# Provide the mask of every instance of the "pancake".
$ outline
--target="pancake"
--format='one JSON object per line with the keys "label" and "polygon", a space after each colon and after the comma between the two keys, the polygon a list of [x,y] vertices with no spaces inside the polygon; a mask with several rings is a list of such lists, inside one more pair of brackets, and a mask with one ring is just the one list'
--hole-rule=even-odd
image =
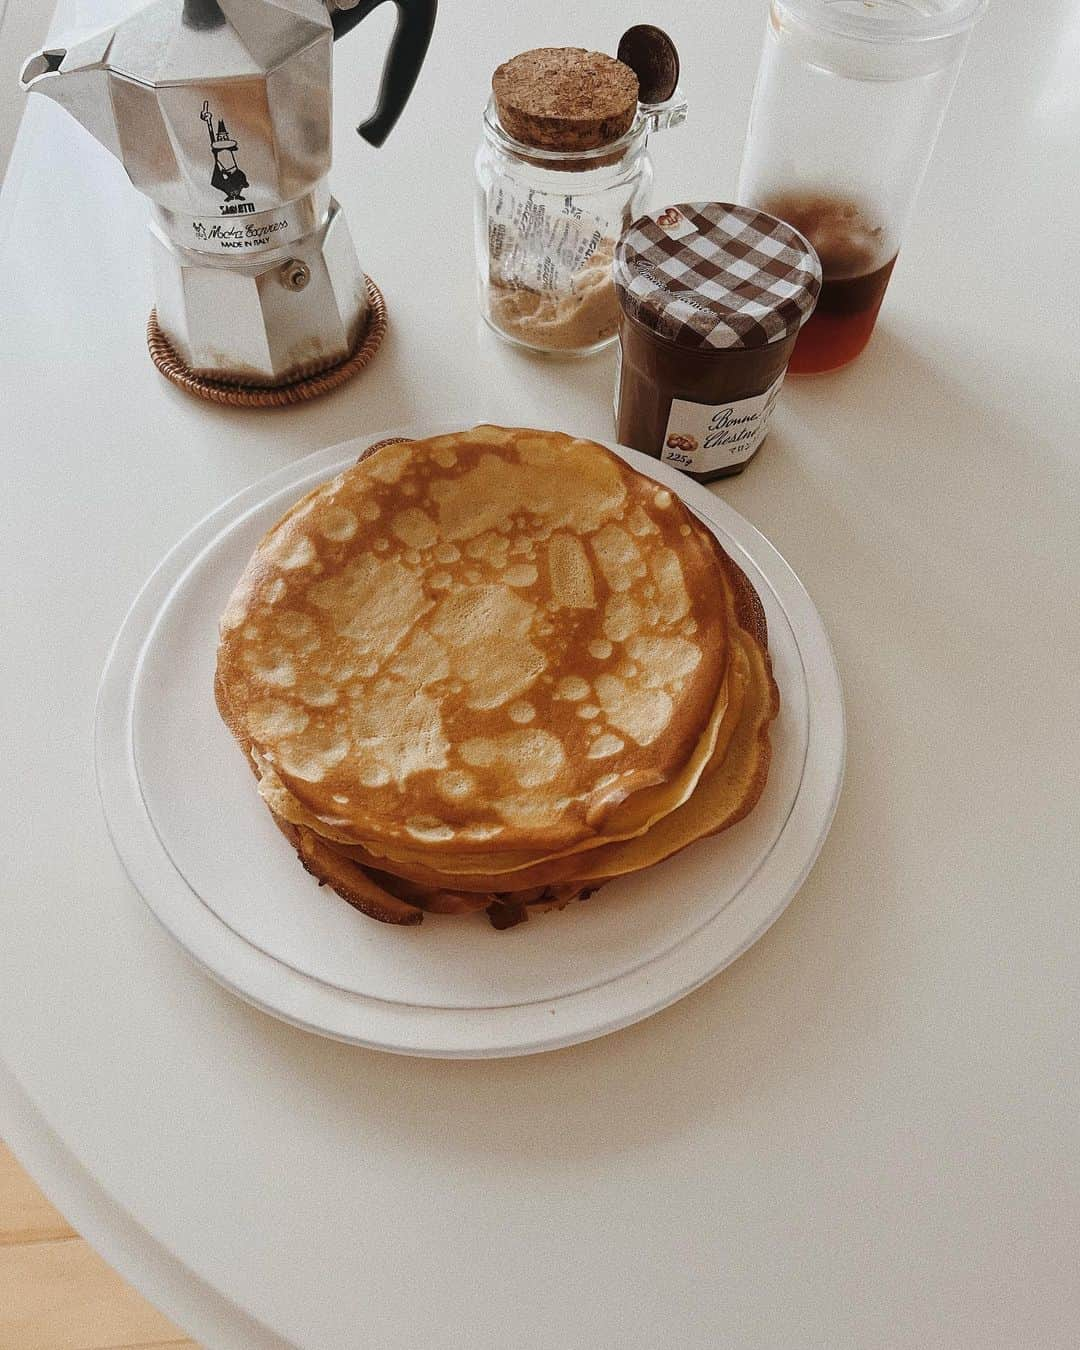
{"label": "pancake", "polygon": [[[569,849],[543,852],[492,854],[440,854],[437,860],[425,851],[370,843],[350,848],[347,840],[338,840],[339,851],[372,867],[388,867],[401,874],[429,880],[436,873],[448,882],[452,877],[458,886],[467,886],[470,874],[482,878],[481,884],[493,883],[497,873],[508,888],[518,883],[517,873],[550,860],[641,834],[668,812],[655,809],[652,790],[642,790],[624,803],[614,815],[625,828],[618,831],[610,829]],[[729,633],[745,624],[750,636],[767,654],[767,641],[764,614],[759,600],[744,573],[723,553],[721,570],[717,576],[719,601],[723,605]],[[705,759],[705,771],[722,759],[738,722],[742,700],[742,686],[732,679],[730,670],[725,676],[722,698],[718,700],[719,724],[707,739],[713,748]],[[270,808],[287,816],[296,806],[283,794],[261,788]],[[639,828],[629,828],[634,819],[626,810],[641,802]],[[688,798],[689,794],[670,798],[670,811]],[[316,825],[310,818],[301,817],[302,824]]]}
{"label": "pancake", "polygon": [[[450,874],[513,872],[548,859],[562,857],[617,840],[633,837],[646,831],[651,825],[689,798],[697,782],[724,739],[724,727],[730,722],[726,674],[708,726],[689,761],[674,781],[636,791],[613,810],[596,833],[571,846],[560,849],[476,853],[439,851],[439,871]],[[255,752],[250,752],[256,765],[263,798],[274,813],[295,824],[316,830],[328,839],[344,846],[354,843],[351,836],[321,822],[289,793],[273,769]],[[382,859],[389,868],[408,862],[429,863],[431,852],[368,841],[362,847],[363,856]]]}
{"label": "pancake", "polygon": [[423,911],[462,914],[484,909],[496,927],[509,927],[536,912],[563,907],[574,898],[587,898],[609,879],[651,866],[703,838],[732,826],[752,811],[765,787],[771,755],[769,728],[779,709],[779,696],[768,655],[765,619],[757,594],[742,573],[728,558],[725,569],[725,592],[735,627],[736,646],[729,680],[731,717],[725,720],[725,733],[690,800],[645,834],[623,845],[616,844],[507,875],[453,877],[412,863],[400,869],[403,877],[382,870],[377,859],[360,848],[329,844],[323,856],[328,869],[321,875],[336,889],[344,879],[346,895],[354,904],[358,877],[388,899]]}
{"label": "pancake", "polygon": [[[470,854],[457,853],[438,856],[437,864],[425,851],[369,843],[344,853],[359,859],[371,866],[387,866],[404,875],[430,878],[435,870],[445,879],[454,878],[459,886],[467,885],[466,878],[473,874],[492,882],[496,874],[505,874],[505,886],[517,885],[517,873],[551,860],[641,834],[688,799],[702,772],[722,759],[738,721],[743,691],[731,689],[727,673],[714,712],[714,723],[692,760],[693,782],[689,789],[676,794],[672,786],[641,790],[619,806],[600,833],[567,849],[528,853]],[[720,549],[722,568],[716,579],[729,633],[738,627],[741,615],[754,639],[767,651],[765,619],[757,596],[745,575]],[[293,804],[267,800],[277,810],[284,804],[287,813]],[[420,869],[410,873],[409,866]]]}
{"label": "pancake", "polygon": [[216,686],[221,713],[255,764],[274,813],[327,840],[385,850],[421,850],[426,858],[542,856],[643,831],[687,800],[710,758],[724,718],[730,645],[724,606],[716,603],[720,547],[678,499],[599,445],[553,433],[482,426],[456,435],[387,446],[303,499],[262,539],[222,618]]}
{"label": "pancake", "polygon": [[[561,908],[575,898],[587,898],[608,880],[651,867],[703,838],[730,827],[746,816],[757,802],[766,782],[770,755],[768,728],[778,708],[777,692],[762,650],[744,634],[740,634],[739,717],[725,756],[704,775],[691,799],[642,836],[534,867],[514,876],[512,889],[504,876],[447,877],[410,866],[406,878],[360,862],[361,850],[329,844],[303,830],[307,845],[298,850],[306,868],[372,917],[387,918],[383,911],[388,904],[415,908],[419,916],[423,911],[460,914],[485,909],[497,926],[506,927],[542,909]],[[389,922],[419,922],[419,918],[394,915]]]}
{"label": "pancake", "polygon": [[[751,811],[765,786],[770,758],[769,728],[779,709],[779,696],[768,655],[765,619],[758,597],[743,573],[727,558],[724,590],[734,622],[736,645],[728,677],[730,713],[711,760],[690,799],[637,838],[553,858],[513,871],[455,875],[442,870],[442,860],[415,858],[393,863],[399,873],[432,886],[454,886],[464,889],[496,889],[524,887],[573,877],[581,880],[615,875],[653,864],[699,838],[732,825]],[[374,868],[386,865],[378,855],[363,847],[335,845],[340,854]]]}
{"label": "pancake", "polygon": [[[393,924],[417,924],[425,913],[466,914],[483,910],[499,929],[589,895],[612,878],[646,868],[745,817],[762,795],[770,762],[769,727],[779,708],[761,602],[747,578],[678,500],[599,446],[552,433],[480,427],[454,436],[378,446],[359,465],[297,503],[260,543],[223,616],[215,688],[219,710],[245,752],[273,817],[309,872],[366,915]],[[620,743],[607,754],[589,753],[609,738]],[[532,610],[526,626],[518,602]]]}

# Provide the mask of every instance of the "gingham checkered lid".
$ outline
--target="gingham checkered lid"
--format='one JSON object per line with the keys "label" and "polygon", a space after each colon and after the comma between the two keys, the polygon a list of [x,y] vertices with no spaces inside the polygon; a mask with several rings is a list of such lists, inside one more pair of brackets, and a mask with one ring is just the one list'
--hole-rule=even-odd
{"label": "gingham checkered lid", "polygon": [[621,237],[615,253],[614,281],[623,310],[659,336],[679,346],[716,349],[755,348],[779,341],[796,332],[813,311],[821,286],[821,265],[810,243],[792,227],[768,214],[740,205],[707,202],[683,204],[658,210],[636,220]]}

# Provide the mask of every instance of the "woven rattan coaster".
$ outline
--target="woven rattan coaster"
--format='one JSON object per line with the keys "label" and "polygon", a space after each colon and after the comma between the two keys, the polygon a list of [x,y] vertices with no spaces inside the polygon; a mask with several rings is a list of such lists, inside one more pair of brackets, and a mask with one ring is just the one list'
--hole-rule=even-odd
{"label": "woven rattan coaster", "polygon": [[243,408],[280,408],[311,400],[334,390],[364,369],[375,355],[384,337],[388,322],[384,296],[371,278],[366,278],[366,288],[370,306],[369,322],[359,345],[353,354],[339,364],[279,386],[264,387],[217,380],[195,375],[181,360],[158,326],[156,310],[151,312],[147,327],[147,343],[153,363],[167,379],[193,396],[227,406]]}

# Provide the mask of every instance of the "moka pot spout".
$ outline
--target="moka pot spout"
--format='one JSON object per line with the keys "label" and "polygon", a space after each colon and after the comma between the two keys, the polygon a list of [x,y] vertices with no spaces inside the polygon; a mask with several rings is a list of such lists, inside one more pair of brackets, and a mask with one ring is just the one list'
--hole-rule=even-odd
{"label": "moka pot spout", "polygon": [[20,73],[20,85],[24,91],[44,94],[62,106],[102,144],[118,158],[123,157],[109,89],[108,59],[116,28],[108,28],[68,46],[63,43],[45,47],[29,57]]}

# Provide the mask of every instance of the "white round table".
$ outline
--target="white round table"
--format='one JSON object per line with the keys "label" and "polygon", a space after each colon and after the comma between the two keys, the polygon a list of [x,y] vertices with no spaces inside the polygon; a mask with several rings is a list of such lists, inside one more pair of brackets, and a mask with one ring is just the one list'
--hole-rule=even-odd
{"label": "white round table", "polygon": [[[1035,17],[1001,0],[977,31],[871,348],[843,374],[787,384],[768,443],[743,475],[718,490],[769,537],[800,574],[829,626],[846,689],[848,776],[833,831],[804,889],[774,929],[721,977],[653,1019],[594,1043],[537,1057],[484,1063],[409,1060],[323,1041],[263,1016],[212,984],[156,924],[113,856],[94,789],[91,736],[96,685],[109,645],[138,586],[175,539],[228,494],[314,448],[400,424],[488,419],[610,437],[611,354],[573,364],[538,361],[502,346],[478,324],[472,296],[471,158],[489,71],[512,52],[557,41],[611,49],[631,15],[607,0],[580,11],[445,4],[416,96],[384,150],[373,152],[350,129],[369,109],[389,11],[338,45],[335,188],[392,316],[386,345],[364,376],[321,403],[281,413],[228,412],[188,399],[153,370],[142,340],[149,299],[143,205],[109,156],[45,99],[29,106],[0,202],[0,439],[4,454],[0,676],[7,771],[0,932],[0,1130],[51,1197],[122,1273],[210,1347],[412,1350],[772,1347],[1071,1347],[1080,1315],[1078,1153],[1078,753],[1080,418],[1077,412],[1080,4],[1050,0]],[[760,3],[659,2],[648,15],[680,41],[691,121],[654,141],[657,201],[717,197],[732,192],[765,14]],[[57,32],[94,6],[62,3]]]}

